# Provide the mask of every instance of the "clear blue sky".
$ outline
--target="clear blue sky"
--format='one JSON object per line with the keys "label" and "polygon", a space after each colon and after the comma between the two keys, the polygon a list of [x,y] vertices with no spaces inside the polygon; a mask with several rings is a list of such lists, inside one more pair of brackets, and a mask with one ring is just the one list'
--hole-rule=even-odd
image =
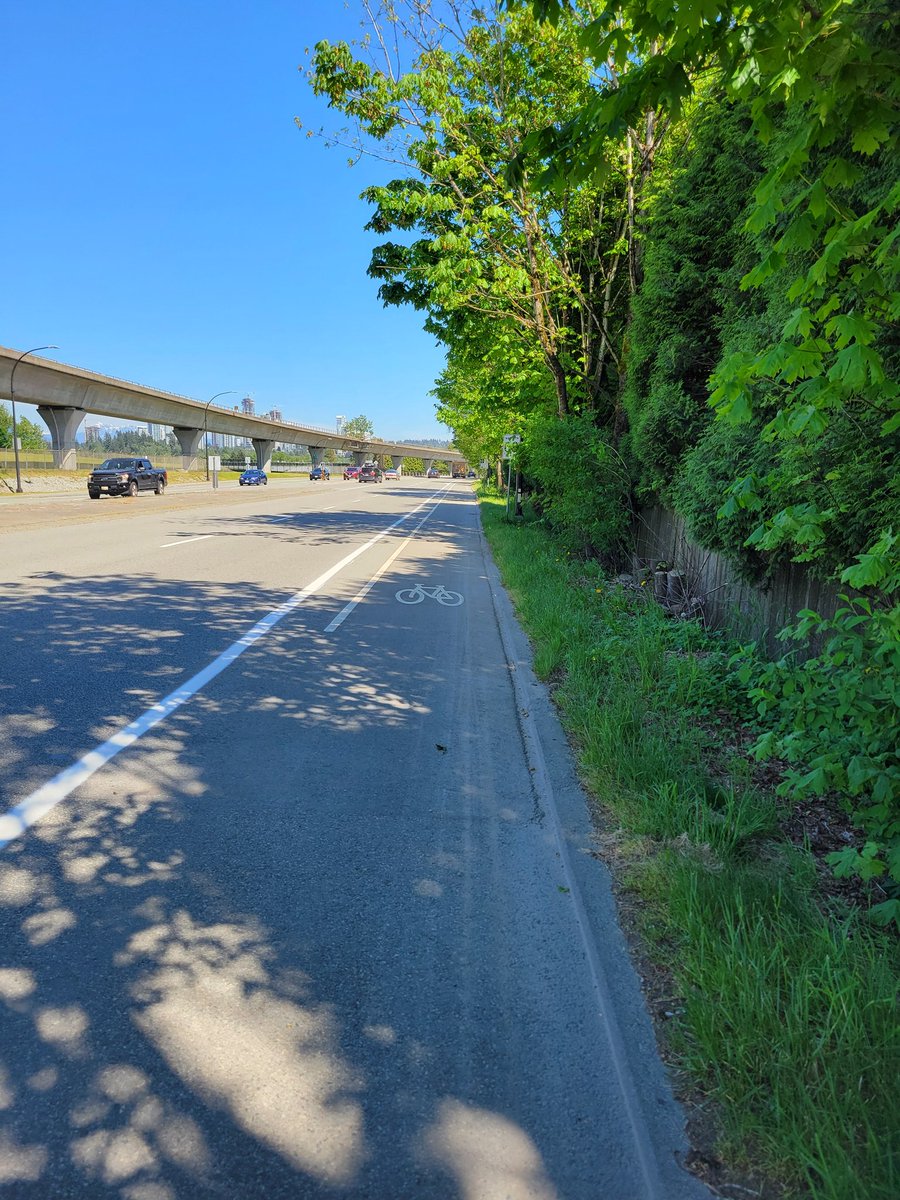
{"label": "clear blue sky", "polygon": [[358,34],[358,6],[337,0],[83,0],[8,0],[1,18],[0,125],[4,132],[0,219],[4,245],[0,289],[0,344],[24,350],[43,343],[59,344],[46,357],[204,400],[226,388],[254,396],[259,412],[278,405],[287,419],[331,426],[336,415],[368,415],[380,437],[447,437],[428,394],[443,365],[443,354],[414,311],[383,307],[366,272],[374,236],[363,232],[369,209],[357,196],[368,183],[390,177],[397,170],[370,160],[348,169],[347,152],[306,137],[295,126],[341,125],[313,95],[300,69],[315,41]]}

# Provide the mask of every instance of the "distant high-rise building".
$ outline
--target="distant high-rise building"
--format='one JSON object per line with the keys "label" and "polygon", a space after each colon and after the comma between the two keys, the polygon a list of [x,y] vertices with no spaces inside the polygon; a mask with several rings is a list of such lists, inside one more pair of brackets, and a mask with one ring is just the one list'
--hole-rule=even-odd
{"label": "distant high-rise building", "polygon": [[245,396],[241,402],[242,412],[246,415],[255,415],[255,401],[249,396]]}
{"label": "distant high-rise building", "polygon": [[283,421],[283,416],[281,410],[278,408],[272,408],[267,415],[268,419],[279,422]]}
{"label": "distant high-rise building", "polygon": [[88,442],[101,440],[102,432],[102,426],[93,424],[91,425],[86,425],[84,431],[85,441]]}
{"label": "distant high-rise building", "polygon": [[165,441],[166,437],[163,425],[147,422],[146,429],[150,437],[157,441]]}

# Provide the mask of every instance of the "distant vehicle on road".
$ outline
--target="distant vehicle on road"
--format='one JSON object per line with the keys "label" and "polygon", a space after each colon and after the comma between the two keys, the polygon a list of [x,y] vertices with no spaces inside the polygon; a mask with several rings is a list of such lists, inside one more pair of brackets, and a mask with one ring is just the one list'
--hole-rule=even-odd
{"label": "distant vehicle on road", "polygon": [[265,472],[257,468],[251,468],[244,471],[239,478],[239,483],[241,486],[248,485],[267,485],[267,476]]}
{"label": "distant vehicle on road", "polygon": [[383,475],[382,471],[376,464],[366,464],[360,468],[357,478],[358,483],[373,482],[382,483]]}
{"label": "distant vehicle on road", "polygon": [[328,468],[323,466],[317,466],[312,469],[309,474],[309,479],[312,481],[330,481],[330,472]]}
{"label": "distant vehicle on road", "polygon": [[355,466],[346,466],[343,472],[343,479],[346,480],[356,479],[359,473],[359,468]]}
{"label": "distant vehicle on road", "polygon": [[430,468],[426,474],[427,478],[431,479],[435,478],[439,478],[440,474],[439,470],[435,468]]}
{"label": "distant vehicle on road", "polygon": [[88,494],[91,499],[98,499],[104,491],[110,496],[128,495],[133,497],[137,496],[140,490],[150,490],[159,495],[163,494],[168,482],[166,469],[154,468],[148,459],[133,457],[118,457],[108,459],[90,473],[87,483]]}
{"label": "distant vehicle on road", "polygon": [[395,468],[386,468],[383,472],[383,478],[386,480],[398,480],[401,478],[400,471]]}
{"label": "distant vehicle on road", "polygon": [[468,470],[466,477],[468,479],[474,479],[477,477],[475,470]]}

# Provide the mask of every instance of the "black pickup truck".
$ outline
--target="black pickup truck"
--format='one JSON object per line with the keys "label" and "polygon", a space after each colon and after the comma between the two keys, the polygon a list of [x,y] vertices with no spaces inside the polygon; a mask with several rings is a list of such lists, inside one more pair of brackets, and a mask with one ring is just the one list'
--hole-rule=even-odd
{"label": "black pickup truck", "polygon": [[150,461],[144,458],[132,457],[118,457],[108,459],[92,471],[86,483],[90,499],[98,499],[104,491],[111,496],[127,495],[136,497],[140,490],[152,490],[158,495],[163,494],[168,482],[166,470],[153,467]]}

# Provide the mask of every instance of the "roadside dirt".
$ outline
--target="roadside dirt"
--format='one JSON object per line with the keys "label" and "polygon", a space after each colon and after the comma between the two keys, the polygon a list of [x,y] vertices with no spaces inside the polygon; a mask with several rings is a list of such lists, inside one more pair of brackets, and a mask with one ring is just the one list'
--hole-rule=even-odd
{"label": "roadside dirt", "polygon": [[[84,490],[84,473],[79,473],[77,477],[68,473],[56,472],[39,473],[23,471],[20,476],[24,494],[34,494],[40,492],[72,492]],[[0,472],[0,496],[16,494],[16,481],[14,473]]]}
{"label": "roadside dirt", "polygon": [[[46,494],[68,493],[84,495],[86,490],[86,482],[88,471],[86,469],[73,472],[52,470],[42,471],[32,471],[24,470],[20,472],[23,494],[31,496]],[[170,484],[175,485],[179,483],[205,482],[205,473],[201,471],[168,471]],[[15,472],[5,468],[0,471],[0,498],[17,495]]]}

